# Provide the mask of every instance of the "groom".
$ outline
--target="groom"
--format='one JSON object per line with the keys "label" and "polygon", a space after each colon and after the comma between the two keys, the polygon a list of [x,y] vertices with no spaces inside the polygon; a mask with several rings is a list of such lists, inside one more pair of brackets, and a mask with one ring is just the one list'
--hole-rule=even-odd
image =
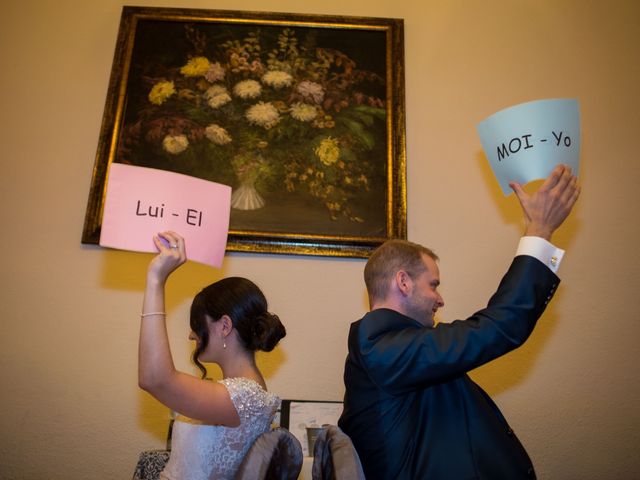
{"label": "groom", "polygon": [[576,178],[568,167],[560,165],[554,170],[537,192],[529,196],[518,183],[510,183],[522,206],[526,227],[513,262],[486,307],[463,321],[434,325],[434,313],[445,304],[438,291],[439,279],[438,257],[428,248],[407,241],[391,240],[379,247],[368,260],[364,273],[371,311],[350,326],[344,376],[345,387],[344,410],[338,423],[354,442],[368,480],[465,479],[507,479],[536,478],[531,460],[498,408],[486,393],[468,377],[467,372],[520,346],[527,339],[559,284],[556,273],[564,252],[548,242],[553,233],[568,216],[580,193]]}

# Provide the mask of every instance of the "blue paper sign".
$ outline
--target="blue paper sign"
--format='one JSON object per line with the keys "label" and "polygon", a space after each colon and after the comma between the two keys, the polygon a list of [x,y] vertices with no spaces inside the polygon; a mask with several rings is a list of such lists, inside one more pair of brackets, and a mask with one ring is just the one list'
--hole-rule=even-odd
{"label": "blue paper sign", "polygon": [[558,164],[570,165],[575,176],[579,172],[580,138],[580,123],[578,102],[574,99],[545,99],[521,104],[499,111],[478,124],[477,129],[487,158],[504,194],[513,193],[508,184],[511,180],[523,184],[538,179],[546,178]]}

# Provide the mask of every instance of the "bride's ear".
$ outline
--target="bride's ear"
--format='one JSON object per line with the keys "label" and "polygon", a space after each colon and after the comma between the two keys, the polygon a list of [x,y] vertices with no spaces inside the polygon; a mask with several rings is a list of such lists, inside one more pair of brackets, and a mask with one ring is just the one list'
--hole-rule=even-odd
{"label": "bride's ear", "polygon": [[233,323],[231,318],[227,315],[223,315],[220,319],[222,332],[225,337],[230,334],[233,329]]}

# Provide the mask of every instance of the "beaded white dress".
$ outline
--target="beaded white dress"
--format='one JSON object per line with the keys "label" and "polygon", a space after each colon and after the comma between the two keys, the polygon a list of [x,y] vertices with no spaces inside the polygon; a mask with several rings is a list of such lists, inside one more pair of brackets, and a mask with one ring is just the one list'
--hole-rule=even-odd
{"label": "beaded white dress", "polygon": [[256,381],[246,378],[229,378],[218,381],[226,387],[240,418],[240,425],[236,427],[209,425],[181,416],[177,417],[173,427],[171,455],[165,468],[160,475],[161,480],[214,480],[233,479],[242,460],[252,444],[259,435],[269,430],[280,401],[276,395],[266,391]]}

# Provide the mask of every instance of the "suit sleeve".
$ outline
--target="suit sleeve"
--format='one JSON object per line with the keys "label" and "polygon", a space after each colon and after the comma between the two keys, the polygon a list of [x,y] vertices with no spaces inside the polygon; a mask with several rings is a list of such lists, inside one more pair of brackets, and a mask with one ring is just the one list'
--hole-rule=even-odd
{"label": "suit sleeve", "polygon": [[361,325],[356,337],[363,367],[367,370],[372,380],[382,389],[392,395],[401,394],[458,376],[494,359],[522,345],[529,336],[559,284],[559,278],[539,260],[529,256],[517,256],[513,262],[487,306],[464,321],[458,320],[449,324],[440,324],[433,328],[401,328],[393,330],[376,331],[376,325]]}

